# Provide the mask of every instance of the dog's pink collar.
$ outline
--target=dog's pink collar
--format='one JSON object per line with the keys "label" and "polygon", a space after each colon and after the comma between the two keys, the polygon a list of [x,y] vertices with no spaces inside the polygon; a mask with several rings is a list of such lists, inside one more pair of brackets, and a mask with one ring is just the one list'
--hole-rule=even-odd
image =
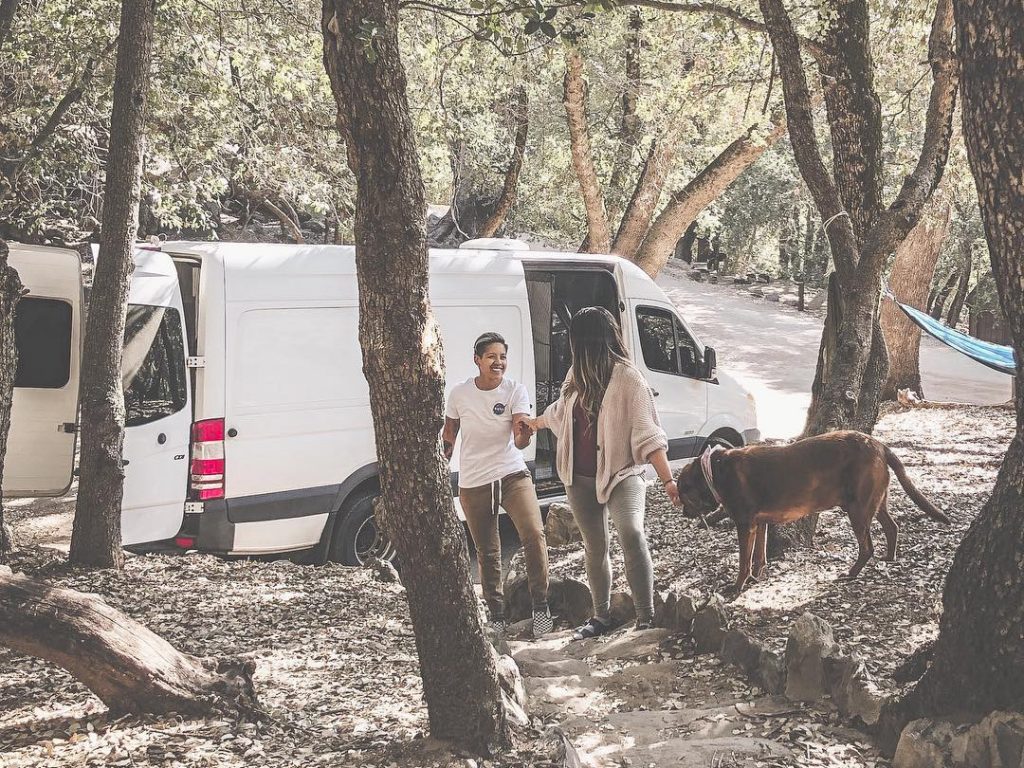
{"label": "dog's pink collar", "polygon": [[715,445],[704,451],[700,458],[700,465],[703,476],[716,503],[721,507],[724,503],[714,484],[713,476],[711,466],[711,457],[716,452],[726,450],[720,446]]}

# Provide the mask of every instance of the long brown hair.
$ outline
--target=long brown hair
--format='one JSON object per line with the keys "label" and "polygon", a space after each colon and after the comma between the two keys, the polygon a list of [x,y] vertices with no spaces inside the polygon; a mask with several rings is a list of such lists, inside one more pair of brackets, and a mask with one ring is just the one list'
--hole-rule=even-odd
{"label": "long brown hair", "polygon": [[590,418],[595,421],[616,364],[632,365],[626,351],[619,324],[611,313],[603,307],[586,307],[576,312],[570,321],[569,330],[569,339],[572,356],[572,371],[565,384],[565,394],[577,393],[583,408]]}

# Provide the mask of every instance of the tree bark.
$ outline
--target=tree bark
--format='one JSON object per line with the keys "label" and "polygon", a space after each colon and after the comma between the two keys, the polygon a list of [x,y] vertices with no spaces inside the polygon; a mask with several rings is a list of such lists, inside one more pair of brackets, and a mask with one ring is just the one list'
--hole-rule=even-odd
{"label": "tree bark", "polygon": [[[482,633],[463,530],[455,515],[449,476],[439,440],[445,379],[441,337],[428,300],[428,260],[424,221],[425,201],[398,42],[398,0],[323,0],[324,61],[338,109],[339,122],[358,187],[354,227],[360,310],[359,335],[370,399],[383,496],[382,526],[394,543],[403,574],[417,646],[431,733],[480,754],[508,742],[509,730],[492,649]],[[371,24],[376,31],[370,44],[358,35]]]}
{"label": "tree bark", "polygon": [[656,277],[672,255],[676,243],[704,208],[719,196],[778,139],[786,133],[786,121],[780,121],[764,136],[757,136],[757,125],[753,126],[727,146],[719,155],[683,188],[673,193],[667,205],[657,217],[640,244],[634,260],[649,276]]}
{"label": "tree bark", "polygon": [[571,158],[580,186],[587,218],[587,238],[589,250],[598,253],[607,253],[611,245],[610,229],[603,195],[593,159],[587,113],[587,88],[584,76],[584,60],[576,48],[568,47],[566,51],[566,69],[563,85],[563,100],[569,129]]}
{"label": "tree bark", "polygon": [[529,105],[528,96],[525,86],[519,86],[515,95],[515,104],[513,110],[513,119],[515,127],[515,133],[512,157],[506,172],[502,191],[496,203],[493,211],[477,233],[477,237],[493,237],[503,225],[511,210],[515,200],[519,179],[523,164],[529,129]]}
{"label": "tree bark", "polygon": [[0,49],[2,49],[9,36],[13,21],[19,6],[22,0],[0,0]]}
{"label": "tree bark", "polygon": [[959,321],[967,295],[973,267],[973,241],[966,236],[961,242],[962,263],[955,293],[947,314],[946,324],[951,328],[955,329]]}
{"label": "tree bark", "polygon": [[611,253],[633,260],[649,227],[662,192],[667,175],[674,165],[676,147],[674,141],[654,139],[630,201],[623,216],[611,249]]}
{"label": "tree bark", "polygon": [[92,691],[116,715],[130,713],[205,715],[217,713],[251,717],[259,713],[252,680],[255,662],[241,659],[201,659],[182,653],[146,627],[106,604],[96,596],[57,587],[0,568],[0,644],[23,654],[45,659],[63,668]]}
{"label": "tree bark", "polygon": [[938,289],[933,299],[930,314],[933,319],[940,320],[944,312],[949,296],[953,289],[960,279],[960,273],[958,269],[953,269],[940,289]]}
{"label": "tree bark", "polygon": [[[933,218],[923,218],[898,248],[889,280],[889,286],[898,301],[920,308],[925,303],[937,260],[948,232],[951,210],[946,204],[943,215]],[[885,301],[881,311],[881,326],[889,357],[889,373],[881,392],[882,400],[895,400],[900,389],[909,389],[924,398],[919,366],[920,328],[914,323],[891,301]]]}
{"label": "tree bark", "polygon": [[639,9],[634,9],[629,13],[628,28],[625,43],[625,84],[621,97],[621,113],[617,152],[609,184],[611,203],[608,209],[608,218],[611,225],[620,220],[622,213],[621,199],[624,195],[634,153],[640,141],[641,121],[637,112],[642,75],[641,70],[641,61],[643,17]]}
{"label": "tree bark", "polygon": [[[910,694],[886,716],[890,745],[904,723],[914,718],[966,711],[982,713],[997,709],[1024,711],[1024,584],[1020,571],[1024,556],[1024,404],[1024,387],[1015,387],[1016,431],[998,475],[992,495],[968,530],[955,555],[944,589],[942,616],[932,664]],[[1024,165],[1024,118],[1019,107],[1024,101],[1024,73],[1020,66],[1020,41],[1024,36],[1024,9],[1017,0],[955,0],[957,40],[963,67],[963,125],[969,163],[977,186],[982,219],[1001,305],[1010,327],[1016,358],[1016,382],[1024,378],[1024,215],[1024,190],[1020,183],[1020,170]]]}
{"label": "tree bark", "polygon": [[125,412],[121,375],[121,363],[128,294],[138,220],[146,110],[155,13],[155,0],[122,0],[100,246],[94,277],[84,348],[81,382],[81,437],[80,483],[70,547],[70,561],[79,565],[120,568],[124,565],[121,544],[121,507],[124,474],[122,464]]}
{"label": "tree bark", "polygon": [[[14,320],[17,303],[25,291],[16,270],[8,265],[9,250],[6,242],[0,238],[0,485],[2,485],[4,467],[10,423],[14,382],[17,368],[17,350],[14,332]],[[4,515],[3,499],[0,495],[0,563],[6,562],[13,548],[13,537]]]}

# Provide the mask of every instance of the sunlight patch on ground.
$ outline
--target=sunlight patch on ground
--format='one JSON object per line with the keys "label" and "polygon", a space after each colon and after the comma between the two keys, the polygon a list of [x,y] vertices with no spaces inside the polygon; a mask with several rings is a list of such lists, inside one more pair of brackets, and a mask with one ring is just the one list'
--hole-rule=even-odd
{"label": "sunlight patch on ground", "polygon": [[765,582],[749,587],[733,601],[733,607],[753,611],[757,611],[769,609],[777,611],[794,611],[827,593],[841,573],[839,569],[802,568],[798,570],[793,570],[783,575],[770,574]]}

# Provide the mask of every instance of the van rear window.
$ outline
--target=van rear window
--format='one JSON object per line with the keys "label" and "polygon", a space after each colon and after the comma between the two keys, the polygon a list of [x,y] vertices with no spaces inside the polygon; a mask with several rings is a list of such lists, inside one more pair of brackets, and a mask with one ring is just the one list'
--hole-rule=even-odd
{"label": "van rear window", "polygon": [[187,405],[187,383],[182,325],[180,314],[173,308],[133,304],[128,307],[124,338],[124,349],[122,361],[122,374],[126,411],[126,426],[131,427],[146,424],[176,413]]}
{"label": "van rear window", "polygon": [[30,297],[24,297],[17,304],[15,314],[15,336],[18,359],[14,386],[26,388],[60,389],[67,385],[70,379],[72,324],[72,306],[64,300]]}

